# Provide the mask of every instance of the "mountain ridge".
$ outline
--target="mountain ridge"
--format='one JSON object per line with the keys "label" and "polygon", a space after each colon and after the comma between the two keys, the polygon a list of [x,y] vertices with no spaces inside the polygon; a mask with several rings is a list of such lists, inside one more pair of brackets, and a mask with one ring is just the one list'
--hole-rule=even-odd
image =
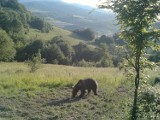
{"label": "mountain ridge", "polygon": [[[30,10],[33,14],[37,15],[46,19],[48,17],[53,19],[52,24],[58,27],[69,30],[81,29],[90,28],[96,31],[98,35],[106,34],[107,35],[111,35],[117,32],[118,32],[118,26],[115,26],[116,22],[115,20],[115,16],[112,12],[108,12],[103,10],[95,9],[94,8],[81,5],[77,4],[71,4],[60,1],[55,1],[57,0],[51,1],[42,1],[32,0],[24,2],[23,1],[25,0],[21,0],[20,2],[25,5],[26,8]],[[55,24],[57,23],[53,21],[59,21],[59,23],[64,22],[62,23],[67,23],[66,25],[64,24],[64,26],[58,26],[61,24]]]}

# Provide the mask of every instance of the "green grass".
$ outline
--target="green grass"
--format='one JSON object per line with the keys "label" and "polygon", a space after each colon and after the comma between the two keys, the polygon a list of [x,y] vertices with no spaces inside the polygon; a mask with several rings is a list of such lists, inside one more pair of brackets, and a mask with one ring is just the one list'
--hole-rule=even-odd
{"label": "green grass", "polygon": [[[23,63],[5,63],[1,62],[0,65],[0,120],[111,120],[109,119],[118,120],[126,120],[129,112],[130,108],[127,104],[131,100],[131,96],[133,93],[130,82],[124,77],[123,73],[116,68],[110,68],[78,67],[58,65],[44,64],[34,73],[30,73],[27,65]],[[80,79],[89,78],[89,77],[97,80],[98,84],[98,96],[95,96],[91,93],[82,99],[70,99],[71,97],[72,86]],[[152,71],[146,71],[147,75],[152,79],[158,74],[159,68]]]}
{"label": "green grass", "polygon": [[32,40],[36,39],[40,39],[45,41],[50,40],[55,37],[58,36],[62,36],[64,40],[65,40],[71,44],[72,45],[78,44],[80,42],[85,42],[83,38],[82,38],[76,34],[70,31],[62,29],[57,27],[53,27],[53,31],[52,29],[49,33],[42,33],[41,31],[34,29],[29,29],[29,33],[27,34],[29,38],[27,39],[34,39]]}
{"label": "green grass", "polygon": [[[127,104],[130,98],[133,93],[129,86],[131,82],[127,82],[122,72],[115,68],[111,68],[77,67],[58,65],[43,64],[35,73],[30,73],[27,65],[23,63],[5,63],[1,62],[0,67],[0,119],[8,120],[12,119],[13,120],[108,120],[112,119],[117,120],[127,119],[126,117],[130,108]],[[72,100],[71,97],[72,86],[80,79],[89,78],[89,77],[97,80],[98,84],[98,96],[94,96],[92,92],[87,96],[84,97],[84,99],[76,99]],[[151,71],[154,73],[156,71]]]}
{"label": "green grass", "polygon": [[111,92],[115,90],[115,89],[124,79],[123,75],[118,69],[112,68],[95,68],[75,67],[59,65],[42,65],[40,69],[34,73],[30,73],[28,66],[23,63],[1,63],[0,66],[0,74],[1,72],[0,81],[0,90],[1,90],[0,94],[11,94],[15,93],[16,94],[20,91],[31,91],[51,89],[52,88],[62,86],[67,86],[71,87],[72,86],[80,79],[89,78],[93,78],[99,81],[99,83],[101,86],[101,88],[105,87],[105,85],[108,85],[107,89]]}

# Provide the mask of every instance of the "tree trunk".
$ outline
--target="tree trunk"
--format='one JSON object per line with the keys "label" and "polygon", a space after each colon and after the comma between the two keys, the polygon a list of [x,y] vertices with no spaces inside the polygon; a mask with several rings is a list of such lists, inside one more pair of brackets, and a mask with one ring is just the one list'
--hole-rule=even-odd
{"label": "tree trunk", "polygon": [[131,113],[132,111],[131,116],[131,120],[137,120],[137,116],[138,118],[137,113],[137,106],[138,92],[139,85],[140,75],[140,63],[141,49],[139,49],[141,48],[137,49],[136,55],[135,66],[136,75],[135,80],[135,85],[134,96],[133,107]]}
{"label": "tree trunk", "polygon": [[139,80],[139,74],[138,72],[135,78],[135,85],[134,98],[133,106],[132,111],[132,115],[131,113],[132,117],[131,115],[131,120],[137,120],[137,102],[138,94]]}

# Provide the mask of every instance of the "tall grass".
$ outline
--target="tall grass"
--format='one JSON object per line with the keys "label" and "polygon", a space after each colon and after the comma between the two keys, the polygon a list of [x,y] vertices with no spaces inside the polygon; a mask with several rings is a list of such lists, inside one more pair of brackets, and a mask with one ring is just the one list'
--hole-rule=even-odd
{"label": "tall grass", "polygon": [[[92,78],[97,80],[100,87],[104,89],[105,88],[109,90],[110,91],[114,90],[124,79],[123,75],[118,69],[114,68],[96,68],[90,67],[92,68],[82,67],[77,67],[58,65],[54,65],[46,64],[42,65],[40,69],[34,73],[30,72],[28,66],[23,63],[15,63],[17,62],[11,63],[2,63],[4,62],[0,63],[0,94],[2,95],[7,94],[12,95],[17,94],[20,92],[35,91],[51,89],[57,87],[66,87],[64,86],[70,87],[74,85],[79,79]],[[107,88],[105,87],[108,86]]]}

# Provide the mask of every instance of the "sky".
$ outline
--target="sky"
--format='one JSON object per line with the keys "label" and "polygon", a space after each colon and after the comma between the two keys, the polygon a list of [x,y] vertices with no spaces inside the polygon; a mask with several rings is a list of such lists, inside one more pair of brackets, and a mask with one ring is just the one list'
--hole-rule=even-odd
{"label": "sky", "polygon": [[93,6],[91,7],[96,7],[97,3],[98,5],[99,0],[61,0],[68,3],[77,3],[82,5]]}
{"label": "sky", "polygon": [[[61,0],[59,1],[63,1],[67,3],[75,3],[83,5],[85,5],[93,7],[97,7],[98,3],[100,3],[100,1],[105,1],[103,0]],[[44,0],[18,0],[21,1],[46,1]],[[53,0],[46,0],[49,1],[55,1]],[[57,0],[57,1],[58,1],[59,0]]]}

